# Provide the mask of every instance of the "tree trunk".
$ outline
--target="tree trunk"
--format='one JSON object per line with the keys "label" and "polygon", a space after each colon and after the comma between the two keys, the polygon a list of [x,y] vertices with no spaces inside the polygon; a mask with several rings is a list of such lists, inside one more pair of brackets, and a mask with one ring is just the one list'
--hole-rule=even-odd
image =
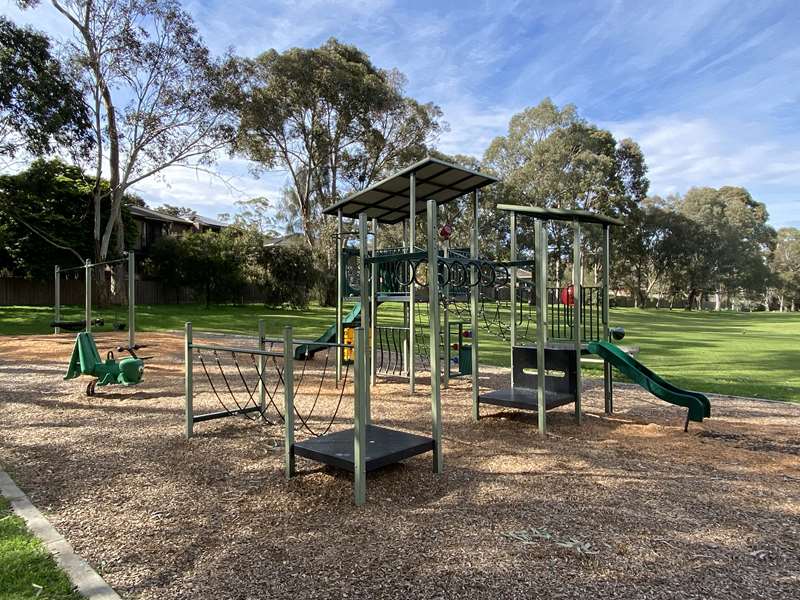
{"label": "tree trunk", "polygon": [[691,311],[693,307],[695,300],[697,296],[697,290],[693,288],[689,290],[688,298],[685,309]]}
{"label": "tree trunk", "polygon": [[785,296],[784,294],[780,294],[779,299],[780,307],[779,305],[779,310],[782,314],[785,310]]}
{"label": "tree trunk", "polygon": [[721,311],[721,295],[718,289],[716,292],[715,290],[715,309],[713,309],[717,312]]}

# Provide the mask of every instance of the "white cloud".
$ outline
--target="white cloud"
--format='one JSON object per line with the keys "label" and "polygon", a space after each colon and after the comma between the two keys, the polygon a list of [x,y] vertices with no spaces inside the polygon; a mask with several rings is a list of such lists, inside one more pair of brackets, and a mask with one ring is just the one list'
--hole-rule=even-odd
{"label": "white cloud", "polygon": [[[699,118],[680,115],[671,115],[660,117],[647,117],[628,122],[602,123],[619,138],[631,137],[641,145],[649,168],[648,175],[651,181],[651,193],[664,194],[675,192],[682,193],[694,186],[712,186],[732,185],[748,187],[758,198],[760,193],[774,194],[778,188],[800,190],[800,151],[791,140],[784,140],[769,135],[756,126],[740,124],[722,119]],[[795,201],[789,197],[777,198],[768,205],[775,223],[782,224],[797,215],[800,195]]]}

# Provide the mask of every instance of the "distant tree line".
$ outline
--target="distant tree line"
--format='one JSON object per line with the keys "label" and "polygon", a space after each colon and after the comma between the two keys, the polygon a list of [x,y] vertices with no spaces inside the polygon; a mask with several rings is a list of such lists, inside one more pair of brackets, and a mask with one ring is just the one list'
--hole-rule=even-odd
{"label": "distant tree line", "polygon": [[[325,208],[423,156],[432,155],[497,175],[503,181],[482,194],[481,243],[485,256],[505,257],[508,252],[508,219],[493,208],[496,201],[598,211],[625,219],[626,227],[613,232],[613,285],[637,306],[695,307],[710,301],[717,308],[795,310],[800,296],[800,254],[797,229],[772,230],[765,207],[741,187],[694,188],[682,196],[650,196],[645,157],[635,140],[621,139],[582,118],[574,105],[559,107],[548,99],[511,117],[506,134],[494,139],[481,157],[446,156],[435,149],[440,133],[447,129],[440,107],[408,97],[403,73],[378,67],[362,50],[332,38],[317,48],[271,49],[253,58],[211,55],[191,18],[177,0],[102,0],[90,3],[49,0],[75,34],[55,52],[46,36],[0,19],[0,161],[26,161],[29,170],[0,178],[0,267],[7,272],[34,278],[47,277],[52,264],[70,255],[103,259],[119,255],[131,241],[126,206],[142,202],[131,193],[133,186],[170,168],[185,167],[216,173],[214,163],[225,152],[249,159],[255,171],[282,170],[288,174],[279,198],[255,198],[239,203],[226,232],[163,240],[150,257],[146,271],[150,276],[201,287],[196,293],[207,302],[233,301],[242,285],[261,285],[266,301],[302,306],[313,297],[330,304],[335,298],[335,223],[320,216]],[[550,278],[555,282],[569,281],[571,233],[564,225],[550,224]],[[442,208],[442,220],[454,224],[453,245],[467,246],[472,217],[464,199]],[[585,228],[586,280],[597,281],[601,257],[599,228]],[[267,247],[263,239],[288,232],[299,234],[303,244],[291,249]],[[400,244],[401,227],[382,227],[378,243],[388,246]],[[521,254],[533,252],[532,228],[520,225]],[[76,165],[30,159],[57,153]],[[182,215],[189,209],[166,206],[161,210]],[[38,4],[39,0],[19,0],[24,9]]]}

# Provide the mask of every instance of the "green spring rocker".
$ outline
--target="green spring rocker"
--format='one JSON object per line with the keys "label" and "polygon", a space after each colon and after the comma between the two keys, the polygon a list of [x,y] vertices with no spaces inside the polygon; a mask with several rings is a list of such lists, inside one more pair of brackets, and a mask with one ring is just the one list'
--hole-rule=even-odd
{"label": "green spring rocker", "polygon": [[117,351],[127,351],[132,355],[117,361],[112,351],[107,352],[106,361],[102,360],[92,335],[88,332],[81,332],[77,336],[66,375],[65,380],[73,379],[81,375],[86,375],[96,378],[87,385],[86,396],[94,396],[96,385],[103,386],[111,384],[119,384],[127,386],[138,384],[142,380],[144,369],[144,360],[136,356],[135,351],[144,346],[135,345],[128,347],[119,347]]}

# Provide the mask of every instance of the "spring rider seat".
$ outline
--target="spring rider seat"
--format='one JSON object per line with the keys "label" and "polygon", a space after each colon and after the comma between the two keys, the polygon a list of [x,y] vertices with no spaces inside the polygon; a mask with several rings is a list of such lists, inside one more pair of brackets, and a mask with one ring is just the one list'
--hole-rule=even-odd
{"label": "spring rider seat", "polygon": [[67,372],[64,379],[68,380],[84,374],[95,378],[86,386],[86,396],[93,396],[97,385],[121,384],[126,386],[138,384],[142,380],[144,369],[144,360],[136,355],[135,351],[143,347],[138,345],[126,347],[122,346],[117,348],[118,352],[127,351],[131,356],[117,361],[112,351],[108,351],[105,362],[101,359],[95,342],[91,333],[81,332],[77,336]]}

